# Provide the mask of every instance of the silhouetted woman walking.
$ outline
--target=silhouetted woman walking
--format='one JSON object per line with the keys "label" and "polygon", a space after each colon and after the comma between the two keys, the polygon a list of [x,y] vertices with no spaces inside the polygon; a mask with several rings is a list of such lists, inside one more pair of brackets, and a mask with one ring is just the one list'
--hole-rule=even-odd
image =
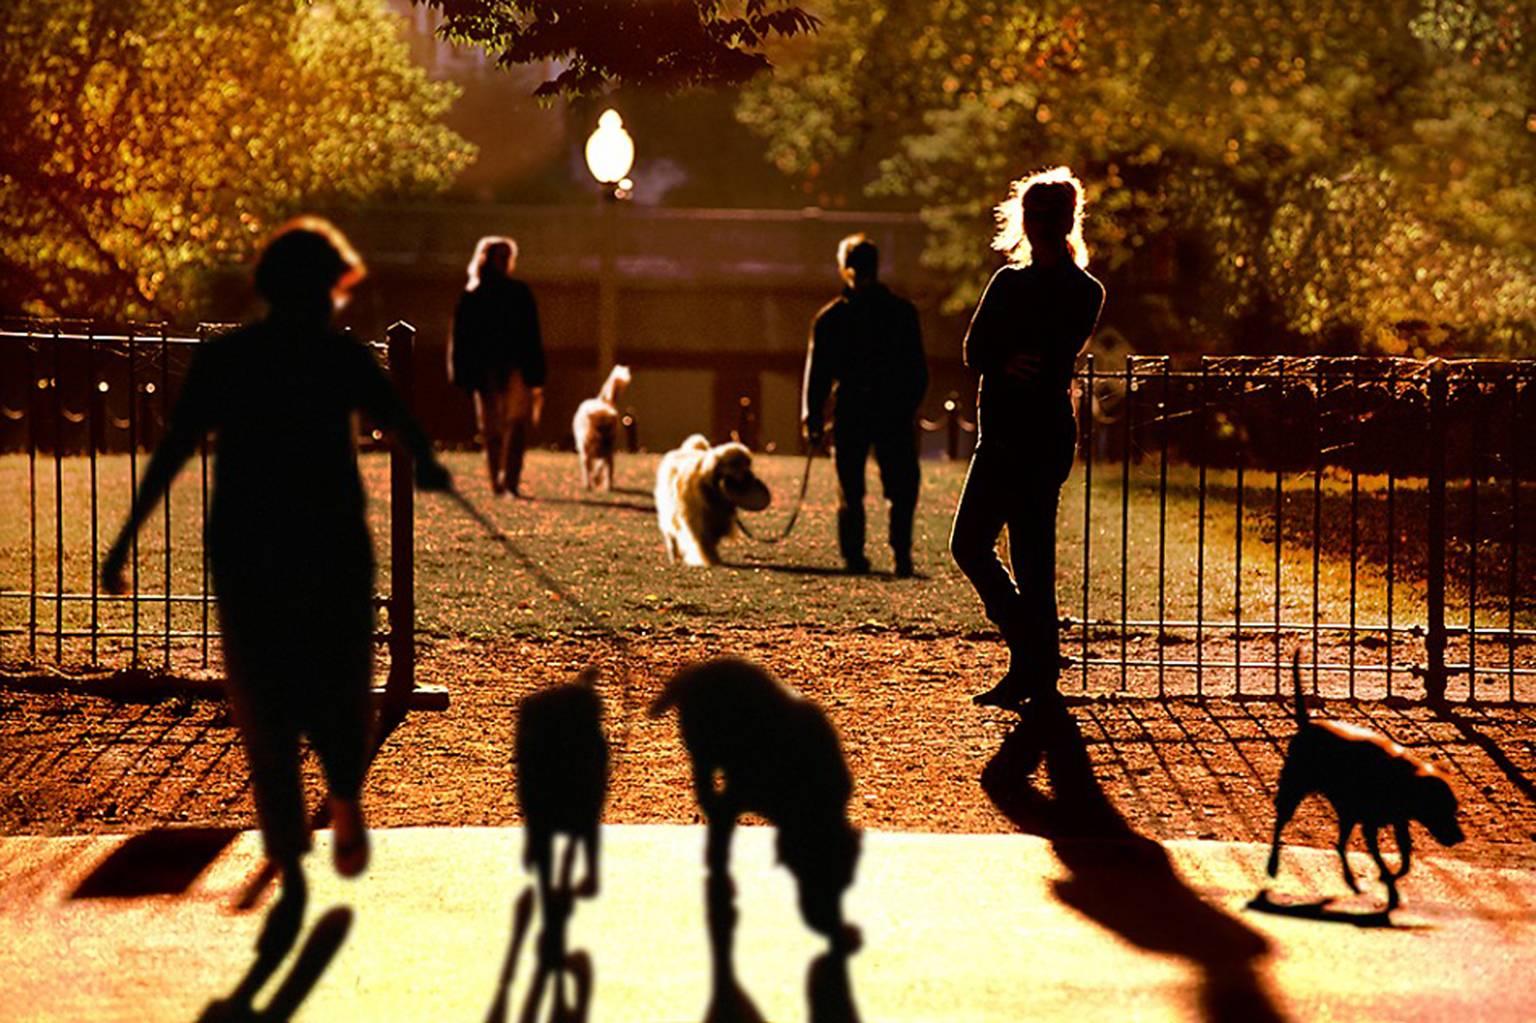
{"label": "silhouetted woman walking", "polygon": [[149,463],[131,515],[103,564],[108,587],[120,591],[128,544],[206,434],[215,440],[214,491],[206,529],[231,704],[249,759],[255,802],[268,855],[283,874],[283,895],[264,932],[263,945],[290,940],[302,915],[305,888],[299,859],[310,847],[300,770],[299,737],[306,736],[319,757],[328,784],[336,869],[345,876],[360,874],[368,862],[367,834],[360,803],[369,739],[374,564],[355,446],[357,410],[398,435],[415,454],[417,483],[425,489],[447,489],[450,479],[369,351],[331,325],[333,313],[365,271],[341,232],[319,218],[299,218],[276,233],[257,262],[254,283],[270,308],[264,319],[198,346],[165,436]]}
{"label": "silhouetted woman walking", "polygon": [[518,494],[525,451],[531,426],[537,426],[541,411],[546,366],[536,302],[527,284],[513,277],[518,251],[514,239],[489,235],[480,240],[468,268],[468,280],[455,308],[449,351],[449,370],[452,382],[473,395],[478,428],[484,443],[490,485],[494,494]]}
{"label": "silhouetted woman walking", "polygon": [[[992,277],[974,315],[964,343],[965,365],[981,374],[978,402],[978,439],[952,527],[951,554],[976,588],[989,618],[999,627],[1010,653],[1009,670],[996,685],[972,699],[981,706],[1016,707],[1034,696],[1055,691],[1061,666],[1055,585],[1056,519],[1060,488],[1071,472],[1077,433],[1071,389],[1075,360],[1089,340],[1104,300],[1104,287],[1086,271],[1087,251],[1082,238],[1082,186],[1067,168],[1060,167],[1014,182],[1008,200],[998,207],[999,231],[993,243],[1010,261]],[[1006,524],[1012,576],[997,557],[996,542]]]}

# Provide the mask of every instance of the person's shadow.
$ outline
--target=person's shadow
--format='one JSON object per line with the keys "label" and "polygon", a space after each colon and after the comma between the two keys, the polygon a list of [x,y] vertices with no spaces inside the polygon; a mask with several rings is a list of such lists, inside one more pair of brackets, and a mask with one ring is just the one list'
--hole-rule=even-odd
{"label": "person's shadow", "polygon": [[339,950],[351,928],[353,915],[349,907],[334,907],[323,914],[313,927],[293,965],[264,1009],[256,1010],[254,1003],[255,997],[275,973],[295,943],[299,932],[283,917],[292,912],[290,903],[279,903],[274,907],[264,925],[263,938],[275,933],[281,940],[260,940],[255,961],[229,996],[210,1001],[198,1018],[199,1023],[279,1023],[290,1019],[314,987]]}
{"label": "person's shadow", "polygon": [[[1255,968],[1269,952],[1269,941],[1246,925],[1207,903],[1180,878],[1161,844],[1135,832],[1106,796],[1096,778],[1079,726],[1060,699],[1032,704],[985,768],[980,783],[994,805],[1022,831],[1048,838],[1056,855],[1072,876],[1054,883],[1055,893],[1065,904],[1139,948],[1186,959],[1201,972],[1201,1002],[1206,1019],[1218,1021],[1278,1021],[1282,1019]],[[1043,759],[1052,794],[1041,793],[1030,778]]]}

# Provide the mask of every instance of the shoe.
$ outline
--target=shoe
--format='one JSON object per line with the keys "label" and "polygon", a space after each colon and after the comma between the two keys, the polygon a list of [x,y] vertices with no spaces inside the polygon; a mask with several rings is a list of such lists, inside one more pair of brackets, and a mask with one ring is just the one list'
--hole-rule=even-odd
{"label": "shoe", "polygon": [[861,558],[854,560],[849,560],[845,561],[845,568],[848,574],[855,575],[865,575],[869,573],[871,569],[871,565],[867,558]]}
{"label": "shoe", "polygon": [[897,578],[905,579],[914,577],[915,571],[913,563],[910,555],[898,555],[895,560],[895,564],[894,573]]}
{"label": "shoe", "polygon": [[972,703],[977,706],[994,707],[1007,710],[1017,709],[1029,698],[1019,688],[1010,676],[1006,676],[989,690],[972,696]]}
{"label": "shoe", "polygon": [[333,835],[333,863],[338,875],[352,879],[365,872],[369,859],[369,844],[367,828],[362,813],[360,803],[356,800],[347,800],[332,796],[330,800]]}

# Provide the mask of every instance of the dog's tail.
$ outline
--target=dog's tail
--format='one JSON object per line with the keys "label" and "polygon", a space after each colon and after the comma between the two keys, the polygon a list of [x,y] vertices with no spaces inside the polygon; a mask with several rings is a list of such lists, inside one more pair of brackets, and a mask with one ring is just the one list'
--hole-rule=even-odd
{"label": "dog's tail", "polygon": [[1294,716],[1298,727],[1306,727],[1310,720],[1303,693],[1300,663],[1300,652],[1293,653],[1292,671],[1294,694]]}
{"label": "dog's tail", "polygon": [[616,402],[619,391],[631,382],[631,371],[626,365],[615,365],[603,384],[599,395],[602,401],[613,406]]}

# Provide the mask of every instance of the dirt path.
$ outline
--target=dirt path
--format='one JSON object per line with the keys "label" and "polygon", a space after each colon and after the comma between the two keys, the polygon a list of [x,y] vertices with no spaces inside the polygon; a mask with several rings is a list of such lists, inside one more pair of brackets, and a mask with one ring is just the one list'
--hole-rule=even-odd
{"label": "dirt path", "polygon": [[[614,646],[594,640],[476,642],[426,639],[421,656],[421,681],[447,685],[453,698],[448,712],[416,712],[388,743],[368,783],[368,812],[379,826],[517,823],[511,753],[517,702],[538,687],[562,680],[595,658],[605,669],[602,687],[615,762],[607,820],[620,823],[696,821],[686,758],[673,719],[650,719],[644,709],[672,670],[724,652],[753,658],[826,708],[838,729],[856,782],[852,816],[867,828],[948,832],[1010,831],[981,790],[977,778],[1011,726],[1010,715],[973,709],[967,696],[1001,667],[1002,652],[990,641],[874,630],[849,633],[798,626],[755,630],[654,632],[632,638],[625,684]],[[40,694],[0,683],[0,832],[13,834],[115,831],[168,823],[249,825],[251,814],[243,753],[220,700],[132,703],[74,694]],[[1073,701],[1102,787],[1138,831],[1156,839],[1268,840],[1274,782],[1292,726],[1287,705],[1271,700],[1094,698]],[[1536,708],[1466,708],[1450,721],[1414,705],[1335,700],[1328,714],[1379,729],[1403,744],[1440,757],[1461,794],[1469,841],[1448,854],[1482,865],[1536,868]],[[1335,840],[1331,811],[1314,799],[1286,833],[1292,843],[1328,847]]]}

